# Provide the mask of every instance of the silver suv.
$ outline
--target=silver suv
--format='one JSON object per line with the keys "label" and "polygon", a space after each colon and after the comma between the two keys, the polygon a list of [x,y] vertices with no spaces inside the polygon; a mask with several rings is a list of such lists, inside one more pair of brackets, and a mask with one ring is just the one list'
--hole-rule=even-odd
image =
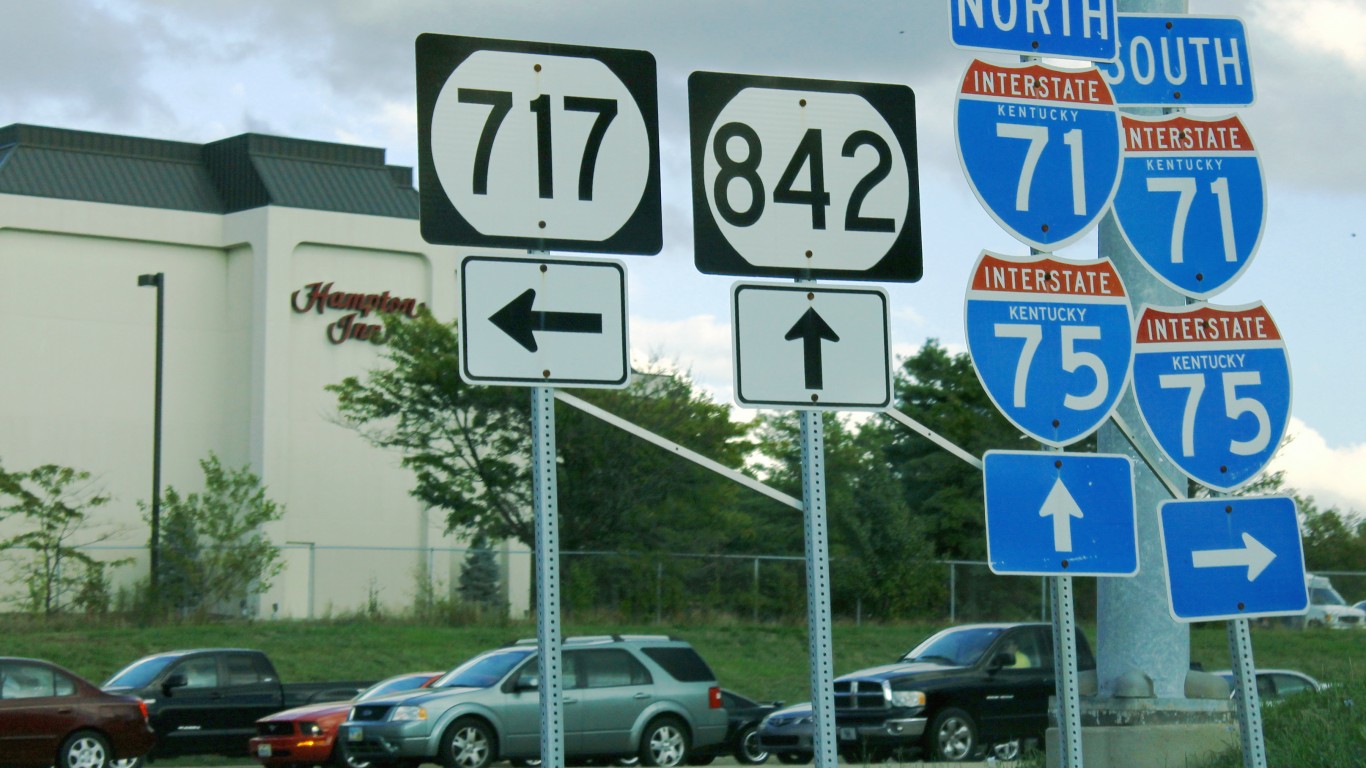
{"label": "silver suv", "polygon": [[[713,671],[687,642],[663,636],[612,636],[569,638],[563,642],[562,713],[566,759],[639,757],[643,765],[673,767],[685,764],[693,748],[722,742],[727,730],[727,715]],[[479,655],[452,670],[426,690],[368,701],[354,706],[338,735],[347,757],[358,762],[411,766],[434,761],[448,768],[484,768],[498,759],[523,764],[540,758],[539,672],[535,640],[526,640]]]}

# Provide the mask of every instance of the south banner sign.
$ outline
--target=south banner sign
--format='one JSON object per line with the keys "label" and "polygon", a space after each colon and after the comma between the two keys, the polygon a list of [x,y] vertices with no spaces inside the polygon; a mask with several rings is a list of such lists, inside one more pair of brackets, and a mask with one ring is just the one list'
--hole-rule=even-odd
{"label": "south banner sign", "polygon": [[1118,15],[1119,45],[1118,59],[1113,63],[1099,66],[1117,101],[1122,106],[1238,107],[1253,104],[1255,95],[1245,27],[1239,18],[1190,15],[1122,14]]}
{"label": "south banner sign", "polygon": [[1179,115],[1140,117],[1123,115],[1122,128],[1125,145],[1122,178],[1112,206],[1123,237],[1145,265],[1164,283],[1191,298],[1204,299],[1225,289],[1246,270],[1257,250],[1266,218],[1266,188],[1260,160],[1248,132],[1238,117],[1200,118]]}
{"label": "south banner sign", "polygon": [[1040,64],[1005,66],[975,60],[969,65],[961,84],[956,107],[956,137],[961,164],[975,195],[994,220],[1023,243],[1047,253],[1085,236],[1109,207],[1119,181],[1121,156],[1118,112],[1108,86],[1094,68],[1080,71],[1059,69]]}
{"label": "south banner sign", "polygon": [[1184,474],[1210,488],[1229,492],[1253,480],[1266,466],[1283,438],[1290,414],[1291,380],[1288,353],[1278,329],[1265,307],[1259,302],[1236,307],[1217,307],[1202,303],[1180,308],[1162,308],[1144,305],[1138,318],[1134,351],[1133,389],[1143,421],[1161,450]]}
{"label": "south banner sign", "polygon": [[998,409],[1021,430],[1046,445],[1061,447],[1086,437],[1108,418],[1128,383],[1133,345],[1130,303],[1120,276],[1108,260],[1071,260],[1052,256],[1012,257],[983,251],[973,272],[966,300],[965,319],[969,351],[978,377]]}
{"label": "south banner sign", "polygon": [[1042,3],[1020,0],[985,2],[981,0],[949,0],[951,39],[956,46],[971,49],[1017,53],[1021,55],[1075,58],[1096,61],[1114,61],[1118,54],[1116,1]]}

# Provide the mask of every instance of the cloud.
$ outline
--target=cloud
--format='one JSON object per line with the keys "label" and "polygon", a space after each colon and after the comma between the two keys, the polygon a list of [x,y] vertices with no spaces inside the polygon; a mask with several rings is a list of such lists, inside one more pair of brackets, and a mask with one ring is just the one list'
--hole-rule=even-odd
{"label": "cloud", "polygon": [[711,315],[698,315],[676,320],[663,321],[633,316],[630,321],[630,336],[633,366],[639,369],[660,363],[690,374],[697,384],[712,395],[720,403],[734,403],[731,361],[731,333],[729,324],[721,322]]}
{"label": "cloud", "polygon": [[1271,464],[1271,470],[1284,470],[1286,483],[1302,495],[1313,496],[1319,508],[1337,507],[1342,511],[1366,512],[1366,443],[1359,443],[1340,448],[1333,447],[1316,431],[1298,419],[1292,417],[1288,430],[1292,440],[1278,452]]}

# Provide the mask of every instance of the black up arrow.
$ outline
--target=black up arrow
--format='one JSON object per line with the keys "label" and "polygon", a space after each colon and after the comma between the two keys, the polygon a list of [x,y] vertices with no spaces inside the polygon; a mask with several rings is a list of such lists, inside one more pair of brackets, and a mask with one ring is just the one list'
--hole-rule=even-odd
{"label": "black up arrow", "polygon": [[839,342],[839,337],[813,308],[809,308],[787,333],[785,339],[791,341],[799,338],[803,339],[803,353],[805,377],[805,388],[810,389],[823,389],[822,351],[821,340]]}
{"label": "black up arrow", "polygon": [[528,289],[488,318],[496,326],[529,351],[535,353],[539,347],[532,331],[602,334],[602,314],[534,311],[532,306],[536,296],[536,289]]}

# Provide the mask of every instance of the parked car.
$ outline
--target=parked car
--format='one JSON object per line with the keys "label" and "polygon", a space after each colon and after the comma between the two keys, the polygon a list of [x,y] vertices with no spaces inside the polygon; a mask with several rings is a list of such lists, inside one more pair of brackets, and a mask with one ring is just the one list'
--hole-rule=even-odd
{"label": "parked car", "polygon": [[135,760],[146,754],[155,744],[155,735],[149,723],[147,706],[137,697],[106,693],[92,683],[57,665],[37,659],[0,657],[0,765],[9,768],[107,768],[114,760]]}
{"label": "parked car", "polygon": [[1327,577],[1314,574],[1306,574],[1306,584],[1309,600],[1308,610],[1303,617],[1293,617],[1293,622],[1303,627],[1313,628],[1324,627],[1332,629],[1359,629],[1366,628],[1366,610],[1359,607],[1349,606],[1344,598],[1336,591]]}
{"label": "parked car", "polygon": [[342,701],[308,705],[283,711],[256,721],[257,735],[248,742],[248,753],[266,766],[320,765],[329,764],[344,768],[363,768],[367,763],[349,760],[345,750],[337,747],[336,733],[355,703],[425,687],[440,676],[441,672],[418,672],[391,677],[372,686],[353,699]]}
{"label": "parked car", "polygon": [[765,716],[781,707],[783,702],[761,703],[730,690],[721,689],[722,702],[728,717],[728,725],[724,740],[710,747],[695,749],[688,762],[693,765],[709,765],[716,757],[731,756],[742,765],[758,765],[767,761],[769,753],[758,744],[758,725]]}
{"label": "parked car", "polygon": [[[981,753],[983,744],[1018,752],[1018,739],[1042,738],[1047,727],[1048,700],[1056,688],[1051,625],[1040,623],[967,625],[946,629],[927,638],[896,663],[843,675],[833,682],[839,751],[849,760],[872,761],[921,753],[928,759],[950,762],[974,759]],[[1095,661],[1084,635],[1077,633],[1076,642],[1079,670],[1095,669]]]}
{"label": "parked car", "polygon": [[[724,740],[728,719],[713,671],[686,641],[654,635],[566,638],[562,651],[562,722],[565,756],[575,761],[638,757],[644,765],[672,767],[685,763],[694,749],[705,749]],[[536,641],[526,640],[478,655],[433,683],[433,690],[356,704],[342,728],[346,751],[353,759],[377,762],[437,762],[449,768],[484,768],[497,759],[526,764],[540,757],[540,682]]]}
{"label": "parked car", "polygon": [[[1320,692],[1329,686],[1320,682],[1308,674],[1294,670],[1284,669],[1257,669],[1255,673],[1259,699],[1264,702],[1272,702],[1290,695],[1306,692]],[[1231,670],[1222,670],[1214,673],[1228,681],[1232,689],[1231,696],[1235,698],[1238,694],[1234,675]]]}
{"label": "parked car", "polygon": [[[350,699],[373,682],[335,682],[282,684],[271,660],[261,651],[241,649],[199,649],[156,654],[134,661],[102,685],[105,691],[136,696],[146,702],[157,742],[148,758],[155,759],[192,755],[220,755],[237,758],[247,755],[248,742],[256,733],[256,720],[302,704]],[[135,765],[120,768],[139,768]]]}
{"label": "parked car", "polygon": [[763,718],[758,729],[759,747],[775,755],[779,762],[786,765],[797,765],[811,762],[814,755],[814,717],[811,702],[804,702],[776,710]]}

